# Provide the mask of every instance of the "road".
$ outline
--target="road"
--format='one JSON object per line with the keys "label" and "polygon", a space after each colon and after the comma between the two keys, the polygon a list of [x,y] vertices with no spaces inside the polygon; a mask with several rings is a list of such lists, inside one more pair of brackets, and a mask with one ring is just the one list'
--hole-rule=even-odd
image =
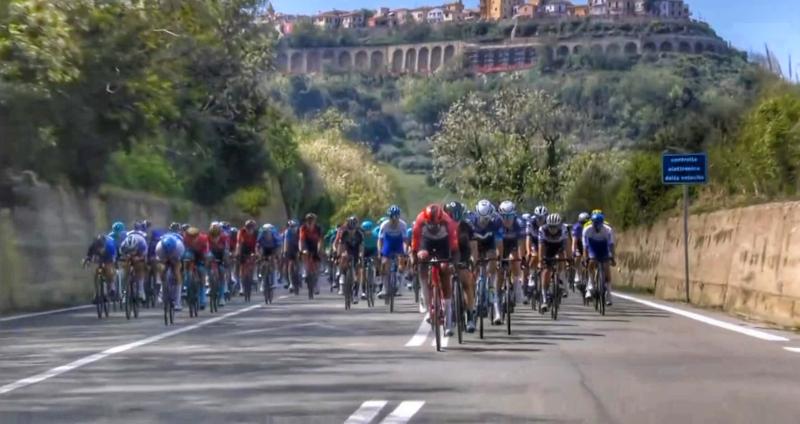
{"label": "road", "polygon": [[176,326],[165,328],[159,311],[147,311],[137,320],[127,321],[120,312],[101,322],[90,308],[0,321],[0,423],[224,423],[342,423],[346,422],[425,423],[461,422],[474,423],[536,422],[577,423],[797,423],[800,415],[800,348],[798,334],[760,329],[720,314],[673,305],[677,309],[699,314],[688,317],[656,307],[666,303],[647,304],[618,298],[605,318],[582,306],[574,295],[568,298],[557,323],[524,308],[515,314],[512,336],[499,327],[490,328],[484,341],[471,334],[463,345],[450,338],[445,352],[435,353],[428,331],[408,294],[399,299],[399,312],[390,315],[382,304],[370,311],[362,302],[346,312],[339,297],[327,292],[313,301],[282,292],[274,305],[245,304],[238,299],[214,317],[205,310],[197,319],[189,319],[186,309],[176,317]]}

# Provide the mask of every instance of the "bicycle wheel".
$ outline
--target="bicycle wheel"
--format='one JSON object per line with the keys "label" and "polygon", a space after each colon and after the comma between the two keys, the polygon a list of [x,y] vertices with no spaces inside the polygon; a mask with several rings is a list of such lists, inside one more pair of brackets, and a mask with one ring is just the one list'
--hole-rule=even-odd
{"label": "bicycle wheel", "polygon": [[479,296],[477,312],[479,316],[479,335],[482,340],[484,337],[484,317],[487,313],[488,303],[487,282],[484,276],[479,282]]}
{"label": "bicycle wheel", "polygon": [[606,309],[606,293],[607,285],[605,276],[602,264],[598,264],[598,275],[599,297],[599,304],[600,314],[605,317]]}
{"label": "bicycle wheel", "polygon": [[342,290],[344,296],[345,304],[345,309],[349,311],[351,307],[352,285],[352,278],[353,278],[351,269],[347,268],[349,269],[345,272],[344,286]]}
{"label": "bicycle wheel", "polygon": [[551,309],[551,316],[553,320],[557,320],[560,301],[561,295],[560,285],[558,280],[555,276],[555,272],[553,272],[553,276],[551,278],[551,286],[553,294]]}
{"label": "bicycle wheel", "polygon": [[434,325],[436,351],[439,352],[441,351],[441,325],[440,320],[441,316],[441,302],[440,295],[438,287],[434,287],[432,291],[433,293],[433,311],[431,311],[431,320],[433,327]]}
{"label": "bicycle wheel", "polygon": [[307,272],[306,280],[306,284],[308,289],[308,298],[309,300],[313,300],[314,296],[314,292],[316,283],[316,276],[315,274],[311,272]]}
{"label": "bicycle wheel", "polygon": [[94,286],[95,292],[95,298],[96,310],[98,319],[102,319],[103,311],[102,312],[103,304],[103,291],[104,279],[98,271],[95,276]]}
{"label": "bicycle wheel", "polygon": [[368,272],[367,281],[366,293],[368,306],[371,308],[375,306],[374,282],[375,282],[374,278],[374,274],[371,267],[366,271]]}
{"label": "bicycle wheel", "polygon": [[138,320],[139,314],[139,298],[140,294],[138,291],[138,284],[132,282],[132,286],[130,291],[131,295],[131,302],[133,313],[133,317]]}
{"label": "bicycle wheel", "polygon": [[453,292],[454,312],[456,320],[455,321],[457,328],[458,343],[463,345],[463,334],[464,328],[462,296],[462,290],[461,285],[457,278],[454,278],[453,287]]}
{"label": "bicycle wheel", "polygon": [[413,280],[413,285],[415,304],[419,305],[420,299],[420,283],[418,273],[414,273]]}
{"label": "bicycle wheel", "polygon": [[126,284],[125,292],[123,296],[124,302],[124,307],[126,319],[130,320],[132,313],[132,302],[133,294],[131,290],[133,285],[132,282],[133,279],[129,272]]}
{"label": "bicycle wheel", "polygon": [[511,298],[512,290],[510,287],[510,280],[506,280],[505,294],[504,292],[505,298],[505,314],[507,330],[507,334],[511,336],[511,321],[512,307]]}
{"label": "bicycle wheel", "polygon": [[395,271],[390,273],[388,281],[388,288],[386,288],[386,296],[388,297],[389,309],[390,313],[394,313],[395,303],[395,292],[397,289],[397,272]]}

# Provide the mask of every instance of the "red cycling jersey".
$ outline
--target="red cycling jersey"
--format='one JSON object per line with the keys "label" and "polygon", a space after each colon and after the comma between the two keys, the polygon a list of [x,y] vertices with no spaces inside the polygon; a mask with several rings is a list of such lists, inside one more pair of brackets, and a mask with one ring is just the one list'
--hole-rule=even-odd
{"label": "red cycling jersey", "polygon": [[308,246],[308,245],[316,247],[318,244],[322,236],[320,226],[315,224],[312,228],[308,228],[307,224],[303,224],[300,228],[299,233],[299,241],[301,246]]}
{"label": "red cycling jersey", "polygon": [[413,227],[411,249],[416,253],[420,248],[423,237],[441,239],[447,238],[449,246],[451,252],[458,252],[458,224],[445,213],[442,214],[443,218],[443,225],[438,229],[437,234],[428,234],[424,231],[428,224],[425,218],[425,209],[418,214]]}
{"label": "red cycling jersey", "polygon": [[223,252],[230,249],[229,237],[226,234],[222,233],[215,240],[213,237],[209,237],[209,245],[210,249],[214,252]]}
{"label": "red cycling jersey", "polygon": [[244,228],[239,230],[237,243],[243,249],[250,253],[254,253],[256,248],[257,234],[256,230],[250,233]]}
{"label": "red cycling jersey", "polygon": [[184,244],[187,250],[191,251],[199,255],[204,256],[208,254],[209,250],[209,242],[208,237],[205,233],[201,233],[196,236],[191,236],[187,234],[184,237]]}

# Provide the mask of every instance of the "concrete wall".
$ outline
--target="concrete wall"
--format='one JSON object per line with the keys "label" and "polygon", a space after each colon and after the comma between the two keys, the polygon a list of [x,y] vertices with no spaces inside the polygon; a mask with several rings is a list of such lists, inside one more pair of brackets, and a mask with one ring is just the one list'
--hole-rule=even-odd
{"label": "concrete wall", "polygon": [[[67,305],[88,303],[93,293],[91,269],[83,270],[80,265],[92,236],[109,230],[112,221],[121,220],[128,223],[138,219],[148,218],[157,226],[164,226],[174,220],[186,221],[200,225],[208,225],[211,219],[240,219],[227,207],[212,211],[186,202],[172,201],[144,194],[109,189],[90,194],[66,188],[37,183],[17,183],[3,191],[0,203],[0,315],[15,311],[34,310]],[[261,213],[260,221],[285,222],[285,211],[279,189],[271,186],[274,202]]]}
{"label": "concrete wall", "polygon": [[[762,205],[690,216],[689,226],[690,294],[692,303],[702,306],[720,308],[733,314],[786,327],[800,328],[800,201]],[[685,300],[682,218],[673,218],[648,228],[638,228],[619,234],[618,251],[618,268],[615,272],[616,284],[653,291],[657,297],[669,300]]]}

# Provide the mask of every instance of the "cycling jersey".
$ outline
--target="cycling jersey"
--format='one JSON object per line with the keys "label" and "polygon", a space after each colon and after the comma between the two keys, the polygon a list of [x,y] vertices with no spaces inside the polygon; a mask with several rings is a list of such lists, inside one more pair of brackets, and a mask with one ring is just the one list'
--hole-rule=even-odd
{"label": "cycling jersey", "polygon": [[208,237],[205,233],[201,233],[196,236],[185,235],[183,242],[187,255],[192,254],[196,259],[203,258],[208,255],[210,251],[209,246],[209,242]]}
{"label": "cycling jersey", "polygon": [[143,257],[147,254],[148,246],[145,236],[139,232],[130,232],[125,238],[123,243],[133,241],[134,245],[133,250],[123,252],[121,251],[119,252],[127,257]]}
{"label": "cycling jersey", "polygon": [[413,229],[412,244],[412,251],[416,252],[420,250],[428,251],[432,257],[447,260],[451,259],[451,254],[458,253],[458,231],[457,224],[448,215],[444,214],[443,222],[436,225],[432,225],[425,221],[425,211],[421,211],[417,218]]}
{"label": "cycling jersey", "polygon": [[338,232],[338,228],[335,227],[328,230],[324,237],[324,247],[326,250],[330,248],[332,246]]}
{"label": "cycling jersey", "polygon": [[584,227],[583,234],[583,242],[590,258],[602,261],[612,257],[612,248],[614,244],[614,236],[613,229],[609,226],[604,224],[599,230],[592,225],[587,228]]}
{"label": "cycling jersey", "polygon": [[102,250],[95,247],[93,242],[90,246],[87,252],[87,257],[91,258],[96,256],[101,264],[107,264],[115,262],[117,253],[116,246],[114,240],[111,236],[107,235],[105,238],[105,242]]}
{"label": "cycling jersey", "polygon": [[[116,249],[119,249],[127,233],[123,232],[116,233],[112,231],[112,232],[108,233],[107,237],[110,237],[113,241]],[[119,253],[118,250],[117,253]]]}
{"label": "cycling jersey", "polygon": [[527,232],[526,230],[527,236],[530,240],[534,251],[538,251],[539,239],[539,230],[544,224],[545,226],[544,218],[540,219],[532,217],[528,225]]}
{"label": "cycling jersey", "polygon": [[276,250],[281,246],[279,234],[278,234],[277,230],[273,229],[268,232],[263,229],[260,229],[257,238],[257,242],[258,246],[261,250],[264,256],[269,256]]}
{"label": "cycling jersey", "polygon": [[154,258],[156,255],[156,247],[162,236],[166,234],[168,230],[160,229],[153,229],[150,234],[148,238],[148,258]]}
{"label": "cycling jersey", "polygon": [[[176,233],[167,233],[161,237],[156,247],[156,258],[162,262],[167,262],[178,263],[181,259],[185,251],[185,247],[181,238]],[[175,249],[171,252],[165,252],[163,245],[167,239],[175,239]]]}
{"label": "cycling jersey", "polygon": [[458,243],[461,262],[466,262],[472,255],[470,244],[474,239],[474,230],[471,223],[465,220],[463,220],[458,223]]}
{"label": "cycling jersey", "polygon": [[576,239],[576,245],[578,253],[583,254],[583,234],[584,228],[583,224],[579,223],[575,223],[572,227],[572,236],[575,241]]}
{"label": "cycling jersey", "polygon": [[240,259],[255,253],[256,249],[257,239],[257,234],[255,230],[252,232],[248,232],[246,228],[241,228],[238,233],[237,238],[237,244],[239,245],[240,253]]}
{"label": "cycling jersey", "polygon": [[345,227],[341,227],[337,235],[336,244],[344,248],[349,255],[354,256],[358,255],[361,247],[364,242],[365,238],[364,232],[358,228],[349,230]]}
{"label": "cycling jersey", "polygon": [[374,231],[364,233],[364,256],[369,257],[376,256],[377,252],[378,238],[374,233]]}
{"label": "cycling jersey", "polygon": [[568,230],[566,225],[562,225],[555,228],[546,225],[540,227],[538,234],[539,243],[544,249],[543,255],[544,259],[552,259],[564,252],[568,238]]}
{"label": "cycling jersey", "polygon": [[296,259],[298,251],[299,232],[297,228],[288,228],[284,231],[283,240],[286,254],[289,258]]}
{"label": "cycling jersey", "polygon": [[218,261],[223,261],[225,258],[227,252],[229,252],[229,237],[223,232],[216,238],[209,236],[209,245],[210,251],[214,258]]}
{"label": "cycling jersey", "polygon": [[229,247],[231,251],[235,251],[237,247],[238,243],[238,233],[233,231],[229,231],[227,235],[228,237],[229,243]]}
{"label": "cycling jersey", "polygon": [[408,236],[411,230],[408,226],[406,222],[402,220],[398,220],[396,224],[393,224],[391,220],[387,220],[378,227],[379,232],[377,237],[381,240],[382,246],[381,255],[384,257],[391,257],[404,254],[404,250],[403,248],[404,242],[408,240]]}
{"label": "cycling jersey", "polygon": [[502,241],[502,233],[500,230],[502,223],[497,215],[487,218],[483,218],[475,217],[472,223],[473,235],[478,245],[479,254],[484,255],[487,251],[496,249],[497,242]]}
{"label": "cycling jersey", "polygon": [[526,238],[526,229],[523,225],[522,220],[518,218],[514,218],[510,225],[507,226],[506,223],[501,221],[500,232],[503,243],[503,251],[505,256],[507,256],[511,253],[517,252],[519,245],[519,240]]}
{"label": "cycling jersey", "polygon": [[308,251],[314,258],[318,257],[318,248],[319,242],[322,236],[322,231],[319,225],[316,224],[310,228],[305,223],[300,227],[299,234],[299,242],[302,246],[302,249]]}

